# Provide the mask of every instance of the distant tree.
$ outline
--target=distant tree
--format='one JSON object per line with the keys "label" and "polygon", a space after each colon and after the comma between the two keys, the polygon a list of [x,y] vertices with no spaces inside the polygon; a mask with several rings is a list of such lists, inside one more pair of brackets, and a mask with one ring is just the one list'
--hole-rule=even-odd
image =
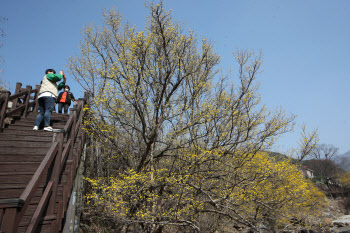
{"label": "distant tree", "polygon": [[314,174],[314,176],[320,178],[324,180],[330,179],[334,180],[336,179],[338,174],[343,171],[337,162],[336,163],[337,156],[339,149],[336,147],[332,145],[328,144],[317,144],[312,150],[310,156],[311,154],[312,159],[303,162],[303,165],[307,166],[309,169],[313,170]]}
{"label": "distant tree", "polygon": [[[256,231],[262,223],[272,230],[280,229],[283,224],[296,228],[290,221],[294,219],[307,219],[311,216],[317,218],[323,201],[323,195],[309,183],[302,178],[299,170],[287,161],[277,162],[266,155],[278,137],[292,129],[294,117],[280,109],[269,111],[260,101],[256,79],[262,63],[262,53],[238,50],[234,54],[237,73],[233,76],[219,76],[218,69],[220,58],[206,38],[198,39],[194,32],[183,29],[180,24],[173,21],[170,12],[164,11],[162,3],[149,5],[150,14],[144,31],[140,31],[128,24],[123,24],[119,12],[108,10],[104,12],[105,23],[100,27],[87,26],[84,31],[84,39],[81,43],[81,54],[68,60],[71,73],[84,88],[92,91],[91,118],[85,121],[87,131],[93,139],[94,155],[89,163],[92,171],[87,178],[90,188],[85,195],[89,211],[95,210],[99,217],[97,223],[108,224],[118,222],[112,227],[119,227],[121,232],[221,232],[248,226]],[[304,136],[300,157],[306,156],[314,145],[314,137]],[[231,80],[238,79],[236,86]]]}
{"label": "distant tree", "polygon": [[303,162],[303,164],[313,171],[314,175],[316,178],[320,178],[325,181],[329,179],[334,180],[336,179],[339,173],[343,171],[333,160],[325,159],[310,159],[312,160],[307,160]]}
{"label": "distant tree", "polygon": [[331,160],[335,158],[338,153],[339,149],[333,145],[327,144],[317,144],[315,148],[311,151],[311,156],[316,159],[319,160]]}

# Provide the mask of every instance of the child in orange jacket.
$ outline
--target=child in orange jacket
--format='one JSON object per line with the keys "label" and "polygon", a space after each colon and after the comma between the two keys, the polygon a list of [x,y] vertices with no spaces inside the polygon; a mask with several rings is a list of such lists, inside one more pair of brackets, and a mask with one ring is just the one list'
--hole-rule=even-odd
{"label": "child in orange jacket", "polygon": [[75,100],[73,93],[70,92],[70,87],[67,85],[65,85],[64,91],[60,93],[57,99],[58,107],[58,113],[62,113],[62,108],[64,108],[64,113],[67,114],[68,114],[68,109],[71,104],[71,101],[74,101],[75,105],[77,103]]}

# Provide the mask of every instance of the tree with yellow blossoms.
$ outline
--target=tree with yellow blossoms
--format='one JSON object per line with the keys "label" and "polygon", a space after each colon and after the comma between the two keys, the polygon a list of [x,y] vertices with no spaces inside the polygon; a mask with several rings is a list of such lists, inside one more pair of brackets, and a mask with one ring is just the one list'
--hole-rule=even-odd
{"label": "tree with yellow blossoms", "polygon": [[[280,135],[293,129],[294,116],[286,114],[282,109],[270,111],[261,103],[256,80],[262,61],[262,53],[237,50],[234,54],[238,73],[223,75],[218,71],[220,56],[213,50],[213,45],[204,38],[199,39],[193,31],[187,31],[178,23],[173,21],[170,12],[166,12],[162,3],[149,5],[150,14],[144,31],[123,23],[120,14],[113,9],[104,11],[104,24],[100,27],[91,25],[85,28],[80,54],[69,59],[70,72],[86,90],[92,91],[91,118],[87,119],[86,130],[94,140],[91,166],[95,169],[87,179],[91,187],[86,195],[87,204],[100,216],[99,222],[108,219],[104,222],[118,232],[230,232],[247,227],[256,232],[263,226],[273,231],[297,229],[320,221],[319,211],[324,197],[313,185],[303,179],[299,170],[287,161],[274,161],[267,153]],[[300,158],[304,157],[313,147],[317,135],[313,133],[303,137]],[[233,78],[238,78],[238,84],[234,85]]]}
{"label": "tree with yellow blossoms", "polygon": [[340,176],[339,180],[340,182],[343,186],[345,188],[349,190],[350,190],[350,172],[348,171],[346,172],[345,172],[339,175]]}

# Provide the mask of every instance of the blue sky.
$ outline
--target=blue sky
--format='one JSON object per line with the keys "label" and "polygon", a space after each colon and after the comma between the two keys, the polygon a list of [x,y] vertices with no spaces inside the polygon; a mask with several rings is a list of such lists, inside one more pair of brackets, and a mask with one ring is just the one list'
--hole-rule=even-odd
{"label": "blue sky", "polygon": [[[185,28],[190,28],[214,42],[216,51],[222,56],[222,69],[228,69],[233,63],[232,53],[236,48],[243,49],[263,50],[264,55],[263,72],[260,76],[262,101],[270,108],[281,106],[288,112],[297,115],[297,126],[305,122],[309,129],[318,129],[321,143],[332,144],[340,149],[340,154],[350,150],[350,123],[349,119],[350,91],[350,1],[344,0],[233,0],[163,0],[167,9],[172,9],[173,18],[184,23]],[[0,16],[8,18],[7,22],[0,25],[7,35],[0,53],[5,61],[1,66],[2,72],[0,77],[8,81],[12,92],[17,81],[25,85],[34,85],[40,83],[46,69],[66,70],[66,59],[77,52],[78,44],[82,37],[80,33],[85,24],[101,24],[103,8],[115,7],[131,24],[136,24],[138,28],[143,28],[148,11],[143,0],[32,0],[0,0]],[[299,130],[280,139],[281,149],[295,147],[299,138]],[[68,75],[68,83],[76,97],[83,97],[82,90]]]}

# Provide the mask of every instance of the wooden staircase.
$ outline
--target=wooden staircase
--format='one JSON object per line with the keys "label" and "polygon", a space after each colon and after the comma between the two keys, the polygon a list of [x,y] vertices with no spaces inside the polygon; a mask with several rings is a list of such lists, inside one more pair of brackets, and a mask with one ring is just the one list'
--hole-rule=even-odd
{"label": "wooden staircase", "polygon": [[[29,87],[25,89],[19,89],[19,93],[27,91],[27,94],[23,94],[22,104],[16,104],[17,108],[28,109],[28,112],[15,110],[8,111],[14,119],[11,123],[4,126],[0,135],[0,232],[62,232],[67,208],[76,172],[80,159],[85,141],[85,134],[82,128],[84,113],[83,109],[87,99],[79,99],[78,104],[74,106],[69,115],[53,113],[50,121],[55,132],[49,132],[41,130],[33,131],[33,125],[37,114],[35,102],[38,89],[34,91]],[[7,105],[6,100],[12,99],[10,95],[6,97],[3,92],[0,101],[1,106]],[[8,115],[2,111],[1,123]],[[26,102],[31,107],[23,106]],[[28,90],[34,93],[33,98]],[[25,98],[31,98],[32,102]],[[15,92],[14,97],[19,94]]]}

